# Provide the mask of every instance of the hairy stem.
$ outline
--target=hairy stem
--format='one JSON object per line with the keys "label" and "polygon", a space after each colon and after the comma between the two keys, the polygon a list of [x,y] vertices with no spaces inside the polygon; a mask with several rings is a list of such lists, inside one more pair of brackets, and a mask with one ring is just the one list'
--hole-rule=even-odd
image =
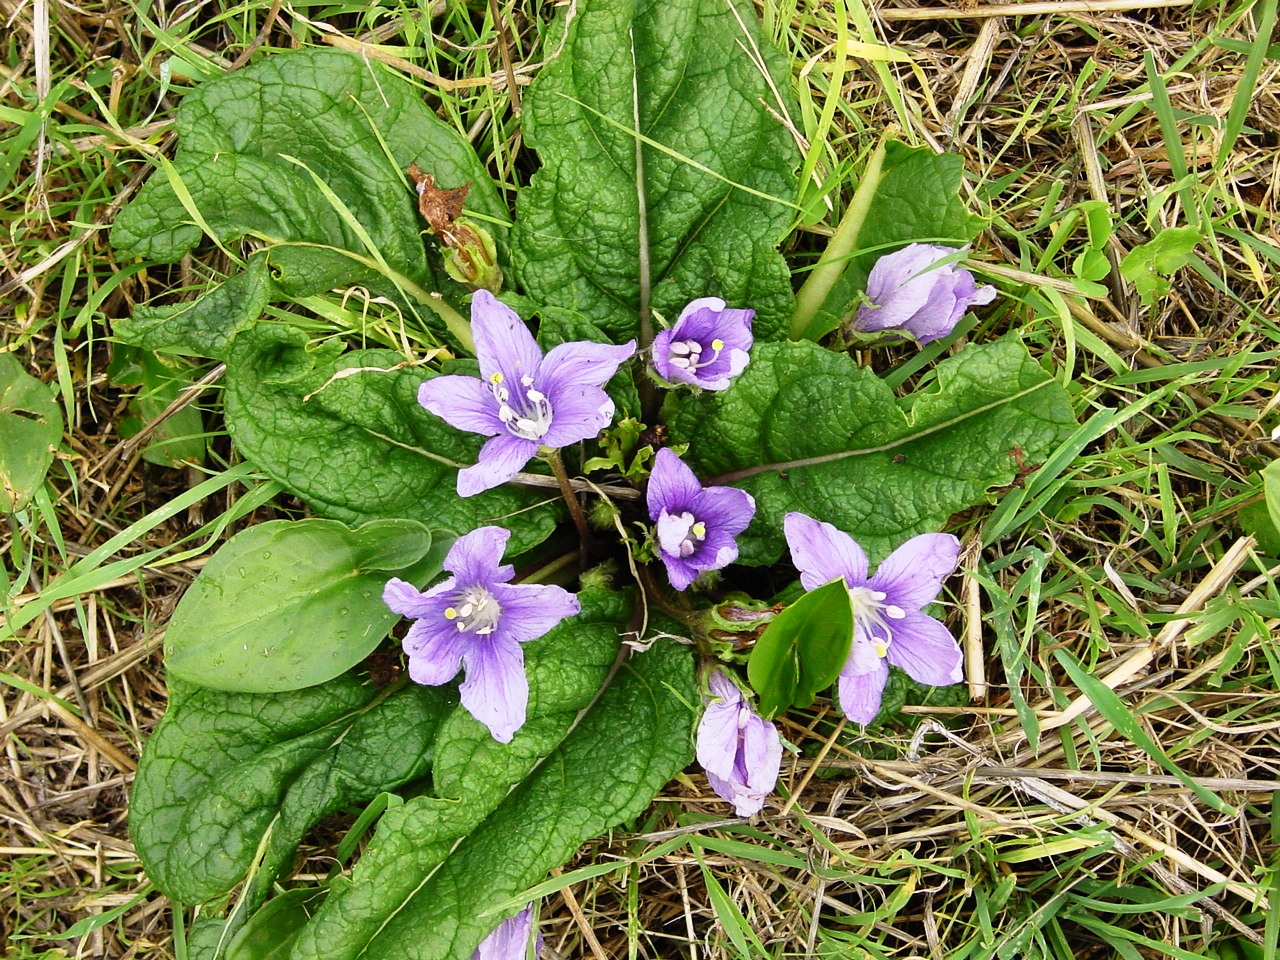
{"label": "hairy stem", "polygon": [[574,490],[559,449],[551,449],[543,455],[551,467],[556,480],[580,536],[582,545],[581,552],[584,556],[590,551],[594,541],[581,504]]}

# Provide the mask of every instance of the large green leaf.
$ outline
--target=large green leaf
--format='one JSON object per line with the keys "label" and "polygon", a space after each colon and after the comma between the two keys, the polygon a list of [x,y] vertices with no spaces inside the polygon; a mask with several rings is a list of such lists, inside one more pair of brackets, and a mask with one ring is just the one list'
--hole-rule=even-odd
{"label": "large green leaf", "polygon": [[792,706],[806,708],[812,704],[817,693],[835,682],[848,656],[853,638],[853,609],[847,584],[842,579],[833,581],[802,596],[771,621],[753,648],[748,665],[748,674],[752,686],[759,695],[759,712],[768,720]]}
{"label": "large green leaf", "polygon": [[[142,257],[170,263],[202,241],[201,219],[222,246],[250,236],[268,248],[273,296],[301,296],[356,283],[410,302],[439,288],[461,293],[428,258],[413,188],[403,171],[414,162],[448,188],[472,183],[467,209],[504,221],[508,213],[466,138],[438,119],[413,86],[378,61],[331,50],[306,50],[279,54],[198,87],[183,99],[178,113],[179,155],[156,174],[116,219],[111,238],[116,246]],[[216,318],[206,310],[185,305],[168,315],[144,312],[134,323],[154,343],[157,318],[185,328],[169,339],[193,345]],[[251,309],[261,291],[252,283],[220,297]],[[242,310],[232,329],[248,314]]]}
{"label": "large green leaf", "polygon": [[63,420],[49,387],[26,372],[19,361],[10,353],[0,353],[0,514],[21,510],[40,487],[62,436]]}
{"label": "large green leaf", "polygon": [[370,655],[398,619],[382,602],[382,588],[392,575],[423,586],[439,572],[449,540],[433,547],[430,531],[419,522],[400,519],[375,520],[354,529],[334,520],[273,521],[256,525],[236,535],[217,552],[184,595],[172,617],[165,638],[165,658],[170,675],[209,688],[266,694],[312,686],[340,675]]}
{"label": "large green leaf", "polygon": [[982,502],[991,487],[1011,482],[1018,472],[1016,451],[1028,463],[1040,462],[1076,424],[1068,397],[1016,340],[1009,339],[972,347],[936,366],[932,380],[901,401],[877,376],[848,357],[805,342],[756,345],[750,365],[731,390],[688,400],[672,424],[672,441],[691,443],[687,459],[701,478],[742,487],[756,498],[756,520],[739,540],[741,563],[770,564],[782,554],[782,520],[787,511],[800,511],[854,535],[875,561],[912,535],[938,529],[953,513]]}
{"label": "large green leaf", "polygon": [[[469,794],[458,800],[417,798],[388,813],[349,882],[339,883],[294,947],[292,960],[469,960],[477,943],[501,920],[509,902],[569,858],[582,842],[641,812],[663,785],[691,759],[692,704],[697,700],[690,649],[662,640],[646,653],[634,656],[568,735],[521,782],[475,820]],[[455,820],[468,823],[462,833],[450,828]],[[486,773],[477,771],[466,775],[471,784]]]}
{"label": "large green leaf", "polygon": [[357,675],[347,675],[320,686],[279,694],[227,693],[171,681],[169,710],[147,744],[137,772],[130,808],[130,830],[148,876],[163,893],[184,904],[200,903],[226,892],[244,879],[261,847],[261,859],[250,900],[260,900],[277,876],[288,868],[300,838],[324,815],[396,787],[425,773],[437,724],[457,703],[451,690],[408,686],[380,691]]}
{"label": "large green leaf", "polygon": [[858,295],[864,291],[869,273],[878,258],[910,242],[920,241],[959,247],[967,245],[981,229],[984,221],[968,212],[959,192],[963,174],[963,158],[953,154],[937,154],[927,148],[914,148],[893,140],[886,142],[878,169],[868,172],[859,185],[853,214],[840,228],[832,242],[847,259],[814,270],[815,283],[829,270],[820,303],[807,304],[809,282],[802,293],[791,333],[793,337],[815,340],[839,326],[856,308]]}
{"label": "large green leaf", "polygon": [[560,512],[549,489],[519,489],[508,485],[464,500],[456,495],[457,466],[474,463],[483,438],[460,432],[424,410],[415,399],[424,374],[400,368],[403,358],[385,349],[340,353],[340,344],[309,351],[305,334],[291,327],[262,325],[236,338],[229,356],[225,408],[229,431],[245,457],[328,517],[354,523],[377,517],[411,518],[457,534],[519,514],[519,522],[506,522],[514,532],[508,548],[513,556],[548,537]]}
{"label": "large green leaf", "polygon": [[[776,249],[791,223],[798,153],[777,112],[776,92],[790,90],[786,64],[758,33],[754,9],[738,0],[598,0],[572,8],[566,35],[547,44],[560,52],[542,71],[525,102],[525,140],[538,150],[543,167],[520,197],[512,258],[516,274],[534,301],[579,312],[619,341],[637,335],[642,293],[642,264],[647,264],[653,307],[673,321],[689,299],[716,294],[735,306],[755,308],[757,338],[778,335],[793,304],[788,271]],[[647,243],[641,239],[642,210]]]}

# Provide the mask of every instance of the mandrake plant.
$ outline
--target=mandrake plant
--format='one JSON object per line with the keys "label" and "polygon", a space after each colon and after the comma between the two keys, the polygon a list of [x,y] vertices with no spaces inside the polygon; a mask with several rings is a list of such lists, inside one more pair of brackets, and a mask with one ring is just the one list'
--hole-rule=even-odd
{"label": "mandrake plant", "polygon": [[[309,507],[310,517],[252,525],[220,548],[182,599],[165,635],[170,707],[145,749],[131,800],[130,829],[150,879],[197,918],[185,935],[191,958],[459,958],[520,955],[535,948],[535,902],[548,876],[586,841],[636,817],[696,756],[712,788],[739,817],[768,811],[784,745],[773,719],[831,692],[850,723],[869,727],[963,677],[962,654],[935,602],[958,563],[961,542],[944,528],[1057,448],[1076,425],[1068,394],[1016,336],[966,341],[968,309],[996,299],[963,265],[983,223],[959,199],[961,159],[884,138],[865,167],[854,203],[796,292],[786,248],[806,220],[783,59],[762,40],[749,4],[702,0],[649,4],[581,0],[560,19],[546,63],[524,100],[524,136],[542,164],[510,210],[468,142],[427,108],[409,82],[377,62],[337,51],[281,52],[188,93],[178,115],[179,148],[116,219],[111,239],[121,253],[168,264],[211,242],[235,267],[194,298],[139,308],[114,331],[127,345],[226,363],[225,419],[239,455]],[[359,812],[322,880],[291,881],[300,842],[324,816]],[[358,289],[394,321],[352,339],[324,323],[327,292]],[[879,374],[867,362],[876,346],[938,342]]]}

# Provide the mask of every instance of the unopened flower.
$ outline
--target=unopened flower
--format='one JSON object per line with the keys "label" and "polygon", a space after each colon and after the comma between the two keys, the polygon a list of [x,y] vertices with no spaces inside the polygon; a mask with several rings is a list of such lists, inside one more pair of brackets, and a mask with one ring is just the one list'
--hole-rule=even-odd
{"label": "unopened flower", "polygon": [[694,300],[685,307],[674,326],[657,334],[652,346],[652,364],[657,374],[666,381],[714,391],[725,390],[732,379],[742,372],[749,362],[749,351],[753,342],[751,324],[755,311],[751,309],[728,309],[721,298],[708,297]]}
{"label": "unopened flower", "polygon": [[709,683],[710,697],[696,733],[696,756],[717,795],[734,805],[738,816],[750,816],[758,812],[776,784],[782,757],[781,739],[774,725],[758,716],[737,685],[718,668],[712,673]]}
{"label": "unopened flower", "polygon": [[[472,956],[472,960],[526,960],[531,937],[533,932],[532,903],[515,915],[501,922],[478,946]],[[539,932],[534,938],[534,957],[538,956],[542,949],[542,936]]]}
{"label": "unopened flower", "polygon": [[953,262],[940,263],[962,252],[957,248],[921,243],[915,243],[878,259],[869,274],[866,293],[868,301],[859,307],[851,323],[854,332],[865,334],[892,333],[909,336],[922,345],[949,335],[971,305],[990,303],[998,292],[990,285],[978,286],[970,272]]}
{"label": "unopened flower", "polygon": [[650,516],[657,526],[658,553],[665,566],[672,585],[678,590],[684,590],[703,572],[722,568],[735,561],[739,552],[734,538],[750,524],[755,512],[754,499],[744,491],[730,487],[702,487],[691,469],[668,447],[657,452],[654,468],[648,480],[647,501]]}
{"label": "unopened flower", "polygon": [[409,660],[408,673],[415,682],[434,686],[450,682],[462,668],[467,675],[460,687],[461,704],[501,742],[508,743],[525,721],[529,690],[521,644],[539,638],[564,619],[581,612],[577,597],[557,585],[510,584],[515,568],[500,563],[510,530],[486,525],[459,538],[449,550],[443,566],[452,576],[423,593],[402,580],[392,578],[384,588],[383,601],[397,614],[415,618],[402,643]]}
{"label": "unopened flower", "polygon": [[919,682],[937,687],[961,681],[962,652],[945,625],[920,611],[935,599],[944,580],[957,566],[960,542],[949,534],[921,534],[900,545],[869,577],[867,555],[852,537],[830,525],[794,511],[784,517],[784,533],[804,588],[810,591],[842,577],[849,591],[854,616],[854,635],[850,653],[839,677],[838,692],[842,710],[852,720],[867,725],[879,711],[890,664],[898,667]]}
{"label": "unopened flower", "polygon": [[544,355],[519,317],[485,290],[477,290],[472,301],[472,330],[481,377],[453,375],[437,376],[421,385],[418,400],[425,408],[458,429],[492,437],[482,448],[476,465],[459,470],[457,491],[460,496],[470,496],[511,480],[542,447],[560,448],[594,437],[613,419],[614,403],[601,388],[636,350],[634,341],[621,346],[588,342],[569,342],[554,347]]}

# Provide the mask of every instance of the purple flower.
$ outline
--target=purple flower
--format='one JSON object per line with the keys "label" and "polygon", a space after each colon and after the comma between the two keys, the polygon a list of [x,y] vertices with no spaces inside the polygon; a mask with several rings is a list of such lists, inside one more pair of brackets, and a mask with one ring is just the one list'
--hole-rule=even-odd
{"label": "purple flower", "polygon": [[723,568],[734,561],[739,552],[734,538],[750,524],[755,512],[754,499],[744,491],[730,487],[702,487],[691,469],[669,447],[658,450],[654,467],[648,481],[647,500],[650,517],[657,525],[658,551],[673,586],[682,591],[692,584],[701,572]]}
{"label": "purple flower", "polygon": [[697,759],[706,772],[709,783],[718,796],[733,804],[738,816],[751,816],[762,808],[765,797],[773,790],[779,773],[782,754],[781,739],[774,725],[760,717],[745,699],[737,685],[718,668],[711,675],[709,685],[711,695],[697,730],[696,741]]}
{"label": "purple flower", "polygon": [[[517,914],[501,922],[477,947],[472,956],[472,960],[525,960],[533,931],[532,902]],[[534,956],[541,954],[543,938],[539,932],[534,939]]]}
{"label": "purple flower", "polygon": [[635,351],[635,341],[619,346],[589,342],[569,342],[554,347],[545,356],[519,317],[485,290],[477,290],[472,301],[472,329],[481,374],[479,378],[455,375],[437,376],[421,385],[418,400],[425,408],[458,429],[492,437],[481,449],[477,464],[459,471],[457,489],[459,496],[471,496],[510,480],[542,447],[561,448],[596,436],[613,419],[614,403],[600,388]]}
{"label": "purple flower", "polygon": [[382,599],[395,613],[415,618],[402,643],[409,660],[408,673],[415,682],[434,686],[449,682],[464,668],[467,676],[460,687],[461,704],[490,731],[495,740],[506,744],[525,721],[529,691],[520,644],[539,638],[564,619],[580,612],[580,603],[574,595],[555,585],[510,584],[514,567],[500,564],[510,530],[486,525],[459,538],[448,552],[443,567],[454,575],[423,593],[400,579],[389,580]]}
{"label": "purple flower", "polygon": [[753,342],[751,323],[755,311],[751,309],[726,309],[725,301],[713,296],[692,301],[684,309],[674,326],[657,334],[652,347],[652,364],[657,374],[666,381],[716,391],[727,389],[731,379],[742,373],[749,361],[749,351]]}
{"label": "purple flower", "polygon": [[921,683],[939,686],[961,681],[962,653],[955,639],[942,623],[920,611],[935,599],[945,578],[956,568],[960,546],[958,539],[948,534],[922,534],[910,539],[891,554],[869,578],[867,556],[854,539],[831,525],[793,511],[784,517],[784,530],[794,564],[800,571],[802,585],[809,591],[843,577],[849,591],[854,615],[854,636],[850,654],[841,672],[838,686],[839,700],[845,715],[858,723],[869,724],[879,710],[890,663]]}
{"label": "purple flower", "polygon": [[990,285],[977,286],[971,273],[953,262],[938,263],[959,253],[961,249],[930,244],[915,243],[878,259],[869,274],[866,294],[869,302],[862,304],[853,318],[852,326],[855,331],[866,334],[892,332],[913,337],[921,346],[949,335],[971,305],[990,303],[998,292]]}

